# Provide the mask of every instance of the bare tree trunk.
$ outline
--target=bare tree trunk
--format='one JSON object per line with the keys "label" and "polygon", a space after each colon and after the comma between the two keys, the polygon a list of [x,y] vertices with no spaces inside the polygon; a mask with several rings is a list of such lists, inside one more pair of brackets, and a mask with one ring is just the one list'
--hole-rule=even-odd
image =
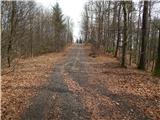
{"label": "bare tree trunk", "polygon": [[160,28],[159,30],[159,34],[158,47],[157,52],[158,54],[155,64],[154,72],[156,75],[160,75]]}
{"label": "bare tree trunk", "polygon": [[[31,57],[33,57],[33,38],[32,37],[33,37],[33,33],[32,32],[34,32],[32,31],[32,21],[30,17],[30,49],[31,51],[30,52],[31,52]],[[30,16],[31,17],[31,16]]]}
{"label": "bare tree trunk", "polygon": [[85,32],[85,41],[88,42],[88,25],[89,21],[88,16],[88,6],[86,4],[85,9],[85,13],[86,17],[85,26],[86,31]]}
{"label": "bare tree trunk", "polygon": [[135,48],[136,56],[136,64],[140,63],[139,62],[140,49],[141,47],[140,48],[141,43],[139,37],[140,39],[140,31],[141,17],[141,2],[138,4],[140,4],[139,9],[138,21],[137,34],[136,47],[135,46],[136,50]]}
{"label": "bare tree trunk", "polygon": [[97,44],[97,49],[99,49],[100,45],[101,38],[100,37],[100,33],[101,27],[100,29],[101,23],[101,14],[100,16],[101,12],[101,9],[99,5],[98,10],[98,29],[97,33],[98,31]]}
{"label": "bare tree trunk", "polygon": [[149,2],[148,1],[144,1],[143,16],[142,31],[142,39],[141,50],[140,57],[140,61],[138,65],[138,69],[145,70],[146,58],[146,53],[145,55],[146,51],[146,41],[147,37],[146,39],[147,32],[147,28],[148,16],[148,4]]}
{"label": "bare tree trunk", "polygon": [[12,44],[14,37],[15,22],[15,11],[16,3],[17,2],[13,1],[11,3],[11,12],[12,10],[11,15],[10,28],[10,38],[8,44],[7,51],[7,55],[8,67],[12,66],[11,65],[11,56]]}
{"label": "bare tree trunk", "polygon": [[151,11],[152,5],[150,0],[149,3],[149,7],[148,20],[148,26],[147,24],[148,28],[148,32],[147,37],[148,37],[147,46],[146,44],[147,48],[146,52],[148,53],[146,57],[146,68],[147,70],[150,66],[150,57],[151,59],[150,54],[151,56],[150,52],[151,54],[150,50],[151,52],[150,46],[151,48],[151,41],[150,37],[151,27]]}
{"label": "bare tree trunk", "polygon": [[119,5],[118,16],[118,33],[117,37],[116,48],[114,57],[117,57],[118,50],[119,46],[119,43],[121,38],[120,34],[121,35],[120,31],[120,27],[121,15],[120,16],[121,12],[121,4]]}
{"label": "bare tree trunk", "polygon": [[107,39],[106,43],[107,49],[108,50],[110,46],[110,7],[111,1],[108,1],[108,15],[107,26],[108,26],[107,30],[108,34],[107,35]]}
{"label": "bare tree trunk", "polygon": [[122,52],[122,56],[121,67],[127,67],[125,66],[126,58],[126,53],[127,39],[127,13],[126,8],[126,4],[123,0],[122,6],[123,4],[123,10],[124,14],[123,18],[124,16],[124,23],[123,36],[123,41]]}
{"label": "bare tree trunk", "polygon": [[113,48],[113,55],[115,50],[115,46],[116,34],[116,25],[117,11],[117,1],[115,1],[114,6],[113,20],[112,23],[113,37],[112,36]]}
{"label": "bare tree trunk", "polygon": [[[133,40],[132,33],[132,11],[130,13],[130,15],[128,15],[129,29],[129,44],[130,42],[129,47],[129,54],[130,52],[129,57],[129,65],[133,64],[132,63],[132,44]],[[131,10],[132,10],[132,3],[131,5]]]}

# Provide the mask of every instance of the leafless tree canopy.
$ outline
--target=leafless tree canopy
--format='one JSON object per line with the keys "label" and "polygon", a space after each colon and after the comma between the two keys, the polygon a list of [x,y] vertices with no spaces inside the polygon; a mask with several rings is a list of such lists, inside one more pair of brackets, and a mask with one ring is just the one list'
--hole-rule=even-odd
{"label": "leafless tree canopy", "polygon": [[82,19],[82,36],[83,40],[87,43],[91,43],[92,44],[94,55],[99,51],[109,52],[109,53],[114,55],[114,56],[119,58],[122,67],[127,67],[127,65],[135,64],[140,69],[152,70],[160,72],[160,67],[159,63],[160,59],[159,55],[160,51],[159,39],[160,39],[159,31],[160,15],[158,6],[160,1],[142,1],[138,2],[128,1],[107,1],[103,0],[97,1],[93,0],[89,0],[86,4],[84,8]]}
{"label": "leafless tree canopy", "polygon": [[32,57],[43,53],[50,52],[59,51],[63,49],[68,43],[71,43],[73,38],[72,33],[72,22],[70,18],[64,16],[59,7],[57,3],[57,5],[53,7],[52,11],[46,10],[42,7],[37,5],[36,2],[32,1],[2,1],[1,4],[1,12],[2,38],[2,67],[9,66],[9,67],[14,65],[16,59],[20,58],[21,57],[25,58],[26,57]]}

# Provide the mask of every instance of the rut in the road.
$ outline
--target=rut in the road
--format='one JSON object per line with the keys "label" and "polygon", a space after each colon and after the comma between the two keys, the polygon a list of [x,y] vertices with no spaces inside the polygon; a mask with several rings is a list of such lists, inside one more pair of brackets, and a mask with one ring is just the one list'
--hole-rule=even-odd
{"label": "rut in the road", "polygon": [[[66,57],[66,58],[63,62],[56,65],[54,69],[53,75],[51,75],[51,77],[48,83],[48,85],[42,86],[40,90],[39,88],[39,94],[36,96],[31,100],[31,104],[26,110],[22,116],[21,119],[24,120],[40,120],[51,119],[70,120],[88,120],[90,119],[90,115],[87,111],[83,106],[80,100],[79,96],[77,96],[70,91],[64,81],[64,77],[63,79],[64,73],[64,68],[68,67],[67,68],[67,71],[71,71],[70,72],[71,75],[73,70],[73,73],[76,69],[80,70],[77,66],[79,60],[81,48],[80,46],[75,46],[77,47],[72,48]],[[80,80],[81,78],[83,81],[85,76],[82,78],[79,77],[84,75],[81,75],[76,77],[79,79]]]}
{"label": "rut in the road", "polygon": [[[95,75],[89,75],[90,69],[88,57],[85,50],[82,45],[78,45],[71,48],[64,60],[56,65],[49,81],[48,80],[48,85],[42,86],[40,90],[39,89],[39,94],[32,99],[32,103],[22,116],[22,120],[97,120],[101,119],[106,120],[113,120],[111,119],[117,120],[121,119],[134,120],[150,120],[150,118],[145,115],[140,109],[130,103],[126,97],[127,96],[116,94],[114,93],[104,86],[102,82],[98,79],[91,77]],[[94,84],[90,78],[97,80],[97,84]]]}

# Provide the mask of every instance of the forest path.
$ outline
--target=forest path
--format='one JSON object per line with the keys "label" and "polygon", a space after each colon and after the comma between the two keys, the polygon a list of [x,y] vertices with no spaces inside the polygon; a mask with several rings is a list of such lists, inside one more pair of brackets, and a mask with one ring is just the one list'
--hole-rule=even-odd
{"label": "forest path", "polygon": [[21,118],[23,120],[40,120],[51,119],[72,120],[85,120],[89,119],[89,115],[85,109],[80,101],[80,98],[76,95],[74,95],[73,91],[69,90],[69,89],[65,80],[65,79],[69,79],[70,77],[74,77],[76,81],[85,84],[87,77],[85,73],[85,70],[86,66],[82,63],[85,57],[84,54],[85,54],[83,50],[82,45],[75,45],[74,47],[70,49],[66,57],[66,59],[59,63],[55,65],[53,74],[51,76],[49,81],[47,85],[41,87],[39,91],[39,94],[32,99],[32,103],[31,104],[24,113]]}
{"label": "forest path", "polygon": [[[122,119],[131,120],[151,120],[150,115],[146,115],[138,106],[135,106],[140,102],[144,103],[148,106],[152,105],[153,107],[157,106],[157,102],[151,99],[146,99],[145,97],[132,94],[127,94],[121,92],[123,91],[114,92],[114,89],[118,91],[119,84],[119,80],[122,80],[122,82],[131,80],[133,78],[127,78],[127,76],[132,74],[121,68],[119,72],[115,73],[114,68],[116,71],[117,67],[110,61],[105,68],[105,72],[102,65],[96,63],[92,58],[91,60],[87,54],[88,49],[81,45],[74,45],[67,54],[65,59],[55,65],[54,70],[47,85],[41,87],[38,95],[33,98],[31,105],[27,108],[25,112],[22,116],[22,120],[101,120],[124,120]],[[115,84],[113,91],[109,89],[114,84]],[[139,73],[133,73],[134,76]]]}

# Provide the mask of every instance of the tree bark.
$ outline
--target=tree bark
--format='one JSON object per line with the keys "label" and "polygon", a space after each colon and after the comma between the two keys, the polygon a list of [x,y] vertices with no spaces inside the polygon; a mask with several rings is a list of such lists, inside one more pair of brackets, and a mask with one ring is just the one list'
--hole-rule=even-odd
{"label": "tree bark", "polygon": [[133,64],[132,63],[132,45],[133,41],[132,30],[132,20],[133,22],[132,17],[133,17],[132,14],[133,16],[132,11],[133,7],[132,9],[132,2],[130,8],[131,6],[131,10],[128,15],[128,22],[129,26],[128,24],[129,30],[129,54],[130,52],[129,57],[129,65]]}
{"label": "tree bark", "polygon": [[120,17],[121,11],[121,4],[119,5],[118,16],[118,33],[117,37],[116,48],[114,57],[117,57],[118,52],[119,44],[121,38],[120,33],[121,35],[120,31],[120,27],[121,15]]}
{"label": "tree bark", "polygon": [[156,75],[160,75],[160,28],[159,30],[159,34],[158,47],[157,51],[158,53],[157,59],[156,59],[154,72]]}
{"label": "tree bark", "polygon": [[11,4],[11,15],[10,28],[10,38],[8,44],[7,51],[7,55],[8,67],[12,66],[11,65],[11,56],[12,44],[14,37],[15,22],[15,9],[16,5],[15,7],[16,2],[14,1],[12,1]]}
{"label": "tree bark", "polygon": [[146,58],[146,41],[147,37],[146,39],[147,33],[147,29],[148,15],[148,4],[149,2],[148,1],[144,1],[143,16],[142,31],[142,40],[141,38],[142,42],[141,47],[140,60],[138,65],[138,69],[145,70]]}
{"label": "tree bark", "polygon": [[121,67],[127,67],[125,66],[126,58],[126,53],[127,39],[127,17],[126,4],[127,3],[123,2],[123,7],[124,17],[123,15],[124,19],[124,23],[123,36],[123,41],[122,50],[122,54]]}

